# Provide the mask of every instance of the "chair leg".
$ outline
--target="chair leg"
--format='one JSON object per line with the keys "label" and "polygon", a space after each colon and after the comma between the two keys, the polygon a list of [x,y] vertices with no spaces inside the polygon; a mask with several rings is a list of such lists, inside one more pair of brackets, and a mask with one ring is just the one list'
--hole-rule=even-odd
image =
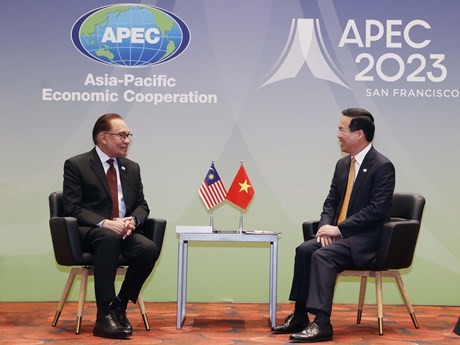
{"label": "chair leg", "polygon": [[377,303],[378,321],[379,335],[383,335],[383,301],[382,280],[382,273],[379,271],[375,271],[376,297]]}
{"label": "chair leg", "polygon": [[80,332],[83,313],[85,300],[86,299],[87,283],[88,276],[92,270],[92,268],[84,267],[83,267],[79,270],[81,270],[81,282],[79,295],[78,306],[76,329],[75,334],[79,334]]}
{"label": "chair leg", "polygon": [[63,291],[52,323],[52,327],[56,326],[59,319],[64,306],[66,302],[75,277],[78,272],[78,268],[72,268],[70,272]]}
{"label": "chair leg", "polygon": [[362,314],[364,303],[366,290],[367,282],[367,276],[363,275],[361,278],[360,289],[358,306],[357,317],[357,324],[360,324],[361,322]]}
{"label": "chair leg", "polygon": [[149,322],[145,308],[145,305],[141,294],[139,294],[137,302],[142,316],[145,327],[147,331],[150,331],[150,327]]}
{"label": "chair leg", "polygon": [[[138,306],[140,310],[144,324],[145,327],[147,331],[150,331],[150,326],[145,307],[144,301],[143,301],[141,293],[139,293],[137,301]],[[117,270],[117,275],[126,275],[127,269],[126,267],[119,267]]]}
{"label": "chair leg", "polygon": [[399,272],[400,271],[394,271],[394,278],[395,278],[401,294],[405,302],[406,307],[409,313],[413,323],[416,329],[418,329],[419,325],[413,308],[411,303],[410,302],[409,297],[404,286],[401,276]]}

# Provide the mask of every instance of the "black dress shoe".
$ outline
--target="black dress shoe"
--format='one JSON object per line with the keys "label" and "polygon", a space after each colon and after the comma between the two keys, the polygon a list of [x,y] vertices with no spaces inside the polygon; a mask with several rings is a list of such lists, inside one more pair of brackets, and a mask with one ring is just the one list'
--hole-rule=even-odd
{"label": "black dress shoe", "polygon": [[122,326],[130,332],[134,331],[133,330],[132,326],[127,317],[126,313],[126,309],[124,309],[120,307],[117,307],[112,309],[112,313],[121,326]]}
{"label": "black dress shoe", "polygon": [[128,330],[118,322],[118,320],[110,313],[104,316],[98,316],[93,330],[93,335],[106,338],[119,339],[125,339],[131,336],[132,332]]}
{"label": "black dress shoe", "polygon": [[285,323],[281,325],[279,325],[272,327],[272,333],[277,334],[284,334],[300,332],[302,330],[309,324],[309,322],[307,318],[301,318],[292,314],[291,314],[285,319]]}
{"label": "black dress shoe", "polygon": [[330,325],[323,327],[318,326],[315,322],[311,322],[301,333],[292,334],[290,337],[290,341],[297,343],[311,343],[316,342],[331,341],[333,337],[333,330],[332,325]]}

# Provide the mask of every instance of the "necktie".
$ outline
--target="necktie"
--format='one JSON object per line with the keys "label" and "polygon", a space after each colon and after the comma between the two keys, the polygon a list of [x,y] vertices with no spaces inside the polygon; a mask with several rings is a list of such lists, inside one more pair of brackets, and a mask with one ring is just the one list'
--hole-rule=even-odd
{"label": "necktie", "polygon": [[106,162],[108,162],[110,166],[106,174],[111,194],[112,200],[112,208],[111,219],[117,218],[119,217],[118,198],[118,193],[117,174],[113,164],[114,160],[110,159]]}
{"label": "necktie", "polygon": [[338,224],[342,222],[342,221],[346,219],[351,193],[353,187],[355,175],[355,159],[353,156],[351,159],[350,169],[349,171],[347,184],[345,196],[339,213],[338,220]]}

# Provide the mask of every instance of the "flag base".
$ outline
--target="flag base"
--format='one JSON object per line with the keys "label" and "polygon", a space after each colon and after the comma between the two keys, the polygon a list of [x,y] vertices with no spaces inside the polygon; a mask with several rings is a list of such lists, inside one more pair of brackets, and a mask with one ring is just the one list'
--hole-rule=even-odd
{"label": "flag base", "polygon": [[210,225],[212,229],[212,232],[215,233],[219,232],[215,229],[214,224],[214,216],[211,212],[210,217]]}
{"label": "flag base", "polygon": [[241,211],[239,221],[239,229],[238,229],[240,233],[243,229],[243,215]]}

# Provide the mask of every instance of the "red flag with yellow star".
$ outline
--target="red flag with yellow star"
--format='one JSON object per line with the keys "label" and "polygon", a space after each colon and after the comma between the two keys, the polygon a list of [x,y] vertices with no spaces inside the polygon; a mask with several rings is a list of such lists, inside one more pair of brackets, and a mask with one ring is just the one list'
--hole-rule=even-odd
{"label": "red flag with yellow star", "polygon": [[243,165],[242,163],[227,193],[226,199],[241,208],[246,210],[253,197],[255,192]]}

